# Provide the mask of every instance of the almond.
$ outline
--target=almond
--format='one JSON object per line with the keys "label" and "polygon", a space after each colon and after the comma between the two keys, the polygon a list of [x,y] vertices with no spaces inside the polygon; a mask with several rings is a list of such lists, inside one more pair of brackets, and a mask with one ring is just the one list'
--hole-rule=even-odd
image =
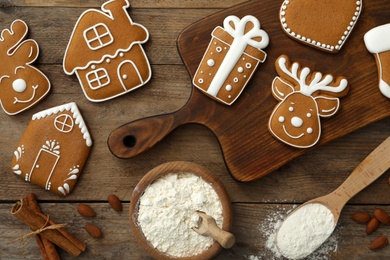
{"label": "almond", "polygon": [[390,218],[388,214],[383,210],[379,208],[374,211],[374,215],[378,220],[380,222],[386,225],[390,224]]}
{"label": "almond", "polygon": [[87,232],[88,234],[94,238],[100,238],[102,235],[103,234],[100,228],[95,225],[91,224],[86,224],[84,228]]}
{"label": "almond", "polygon": [[95,211],[89,206],[85,204],[79,204],[77,208],[77,210],[82,216],[87,217],[95,217],[96,215]]}
{"label": "almond", "polygon": [[120,199],[115,195],[112,195],[108,196],[108,201],[110,205],[115,211],[120,212],[122,211],[122,205]]}
{"label": "almond", "polygon": [[371,217],[369,213],[367,212],[356,212],[358,213],[354,213],[351,217],[351,219],[358,223],[368,223],[371,219]]}
{"label": "almond", "polygon": [[385,236],[381,236],[377,238],[373,241],[372,242],[370,246],[370,249],[373,250],[377,250],[382,248],[386,246],[387,244],[388,246],[388,238]]}
{"label": "almond", "polygon": [[374,216],[368,223],[366,227],[366,232],[367,234],[371,234],[377,229],[379,225],[379,222]]}

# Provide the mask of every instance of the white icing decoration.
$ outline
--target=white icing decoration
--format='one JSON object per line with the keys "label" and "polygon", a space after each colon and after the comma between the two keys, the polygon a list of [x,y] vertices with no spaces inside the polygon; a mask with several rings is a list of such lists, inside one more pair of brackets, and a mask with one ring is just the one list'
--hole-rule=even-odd
{"label": "white icing decoration", "polygon": [[295,127],[299,128],[303,125],[303,121],[300,117],[294,116],[291,120],[291,124]]}
{"label": "white icing decoration", "polygon": [[222,48],[221,47],[217,47],[216,50],[218,53],[222,52]]}
{"label": "white icing decoration", "polygon": [[[99,68],[95,70],[93,70],[91,71],[86,74],[86,78],[88,82],[89,86],[92,90],[96,90],[106,86],[110,84],[111,82],[109,75],[106,69],[104,68]],[[97,85],[96,86],[93,84],[97,83]]]}
{"label": "white icing decoration", "polygon": [[310,126],[307,130],[308,135],[309,134],[312,134],[313,132],[313,130]]}
{"label": "white icing decoration", "polygon": [[293,107],[289,107],[289,111],[292,112],[294,111],[294,108]]}
{"label": "white icing decoration", "polygon": [[240,73],[241,73],[245,70],[241,67],[240,67],[236,70]]}
{"label": "white icing decoration", "polygon": [[309,118],[311,118],[312,114],[311,116],[311,113],[307,113],[306,117],[307,116]]}
{"label": "white icing decoration", "polygon": [[249,69],[252,67],[251,63],[246,63],[245,66],[248,70]]}
{"label": "white icing decoration", "polygon": [[40,112],[33,115],[32,120],[39,120],[48,116],[54,115],[59,113],[65,111],[65,110],[70,111],[73,113],[73,117],[80,130],[83,135],[83,137],[86,141],[86,145],[90,147],[91,145],[92,147],[92,140],[85,123],[77,106],[76,103],[72,102],[67,104],[48,109]]}
{"label": "white icing decoration", "polygon": [[199,78],[198,82],[201,84],[203,84],[204,81],[203,78]]}
{"label": "white icing decoration", "polygon": [[91,68],[91,69],[95,70],[96,69],[96,65],[92,65]]}
{"label": "white icing decoration", "polygon": [[215,61],[213,59],[209,59],[207,62],[208,66],[213,67],[215,65]]}
{"label": "white icing decoration", "polygon": [[112,61],[110,59],[106,59],[106,62],[109,63]]}
{"label": "white icing decoration", "polygon": [[119,55],[120,57],[124,57],[124,53],[120,53]]}
{"label": "white icing decoration", "polygon": [[[114,38],[109,29],[104,23],[98,23],[86,29],[85,29],[83,33],[84,39],[88,46],[91,50],[97,50],[109,45],[114,42]],[[94,35],[90,38],[89,37],[90,35]],[[93,43],[98,43],[97,45]],[[109,39],[107,42],[107,38]]]}
{"label": "white icing decoration", "polygon": [[22,170],[21,172],[20,167],[17,163],[12,169],[15,174],[20,175],[22,174]]}
{"label": "white icing decoration", "polygon": [[68,133],[72,131],[73,130],[74,122],[72,118],[72,117],[67,114],[63,114],[58,116],[57,116],[54,121],[54,125],[57,130],[64,133]]}
{"label": "white icing decoration", "polygon": [[285,122],[285,118],[283,116],[279,116],[278,121],[281,123]]}
{"label": "white icing decoration", "polygon": [[236,76],[233,80],[233,82],[237,83],[239,81],[237,77]]}
{"label": "white icing decoration", "polygon": [[[289,28],[287,23],[286,22],[286,17],[285,17],[288,4],[290,4],[290,1],[286,0],[285,0],[282,5],[279,14],[279,19],[281,23],[283,29],[291,36],[304,41],[315,47],[328,51],[333,51],[334,49],[338,50],[342,47],[345,42],[345,41],[351,32],[357,21],[360,15],[362,9],[362,5],[361,1],[357,1],[356,3],[357,7],[356,6],[356,11],[351,19],[350,24],[344,34],[340,36],[342,43],[339,43],[339,45],[334,46],[326,43],[322,44],[323,43],[319,44],[314,41],[315,40],[311,41],[313,42],[307,41],[305,36],[297,35],[296,34],[291,32],[291,28]],[[344,39],[341,37],[345,35]]]}
{"label": "white icing decoration", "polygon": [[294,139],[298,139],[304,136],[304,135],[302,132],[301,134],[296,136],[292,135],[289,133],[288,132],[285,127],[285,125],[281,126],[283,127],[283,129],[287,136],[289,136],[289,137]]}
{"label": "white icing decoration", "polygon": [[122,77],[125,81],[128,77],[125,73]]}
{"label": "white icing decoration", "polygon": [[14,97],[14,101],[13,104],[20,103],[28,103],[32,101],[35,97],[36,93],[37,88],[38,90],[38,85],[34,86],[32,86],[33,90],[33,94],[32,94],[31,98],[30,98],[26,100],[20,100],[16,97]]}
{"label": "white icing decoration", "polygon": [[228,91],[231,91],[232,90],[232,86],[229,84],[224,88]]}

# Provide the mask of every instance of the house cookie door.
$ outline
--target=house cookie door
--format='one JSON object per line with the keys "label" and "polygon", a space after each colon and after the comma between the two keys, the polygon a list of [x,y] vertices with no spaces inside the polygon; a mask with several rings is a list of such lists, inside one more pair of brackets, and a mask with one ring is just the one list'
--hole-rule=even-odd
{"label": "house cookie door", "polygon": [[51,186],[50,180],[57,164],[60,157],[59,155],[45,149],[40,149],[29,176],[28,179],[26,177],[26,181],[30,181],[41,186],[41,187],[45,187],[46,190],[50,190]]}

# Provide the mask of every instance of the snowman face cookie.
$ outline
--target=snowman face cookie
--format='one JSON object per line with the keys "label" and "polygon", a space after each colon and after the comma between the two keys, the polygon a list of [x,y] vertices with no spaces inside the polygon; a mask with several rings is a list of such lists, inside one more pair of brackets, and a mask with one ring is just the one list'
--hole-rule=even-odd
{"label": "snowman face cookie", "polygon": [[0,103],[5,112],[10,115],[15,115],[25,110],[34,105],[44,97],[50,91],[50,83],[46,76],[39,70],[31,65],[37,58],[39,54],[39,48],[37,43],[33,39],[25,40],[28,30],[27,24],[20,20],[15,20],[12,24],[10,30],[6,29],[1,32],[0,39],[0,60],[2,61],[0,65]]}

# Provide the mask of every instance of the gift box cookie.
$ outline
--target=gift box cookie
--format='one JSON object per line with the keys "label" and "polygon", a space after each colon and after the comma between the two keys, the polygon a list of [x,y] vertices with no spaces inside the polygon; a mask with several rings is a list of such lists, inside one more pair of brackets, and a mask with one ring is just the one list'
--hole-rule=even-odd
{"label": "gift box cookie", "polygon": [[224,28],[219,26],[214,29],[212,33],[212,38],[193,79],[193,84],[199,89],[212,98],[224,104],[230,105],[238,98],[253,75],[259,63],[264,62],[267,56],[265,52],[261,50],[268,46],[269,40],[268,34],[263,30],[260,29],[260,23],[256,17],[248,15],[241,19],[235,16],[229,16],[224,19]]}
{"label": "gift box cookie", "polygon": [[51,191],[61,195],[68,195],[72,190],[79,177],[85,163],[90,152],[92,144],[92,140],[84,120],[76,104],[72,102],[67,104],[48,109],[38,113],[34,114],[21,139],[18,146],[15,151],[11,166],[13,173],[21,177],[26,181],[31,182]]}
{"label": "gift box cookie", "polygon": [[0,37],[0,103],[4,111],[9,115],[15,115],[33,106],[45,97],[48,93],[50,89],[50,82],[46,76],[38,69],[32,65],[39,55],[39,47],[36,41],[26,38],[28,31],[28,26],[24,21],[17,19],[11,24],[10,29],[6,29],[1,32]]}
{"label": "gift box cookie", "polygon": [[126,9],[130,6],[128,0],[112,0],[105,3],[101,6],[102,11],[90,9],[84,12],[80,17],[75,26],[66,50],[63,65],[64,70],[66,74],[71,75],[76,74],[85,95],[90,101],[97,102],[108,100],[129,92],[146,84],[151,79],[151,68],[147,57],[141,45],[147,41],[149,37],[148,30],[143,26],[132,21]]}

